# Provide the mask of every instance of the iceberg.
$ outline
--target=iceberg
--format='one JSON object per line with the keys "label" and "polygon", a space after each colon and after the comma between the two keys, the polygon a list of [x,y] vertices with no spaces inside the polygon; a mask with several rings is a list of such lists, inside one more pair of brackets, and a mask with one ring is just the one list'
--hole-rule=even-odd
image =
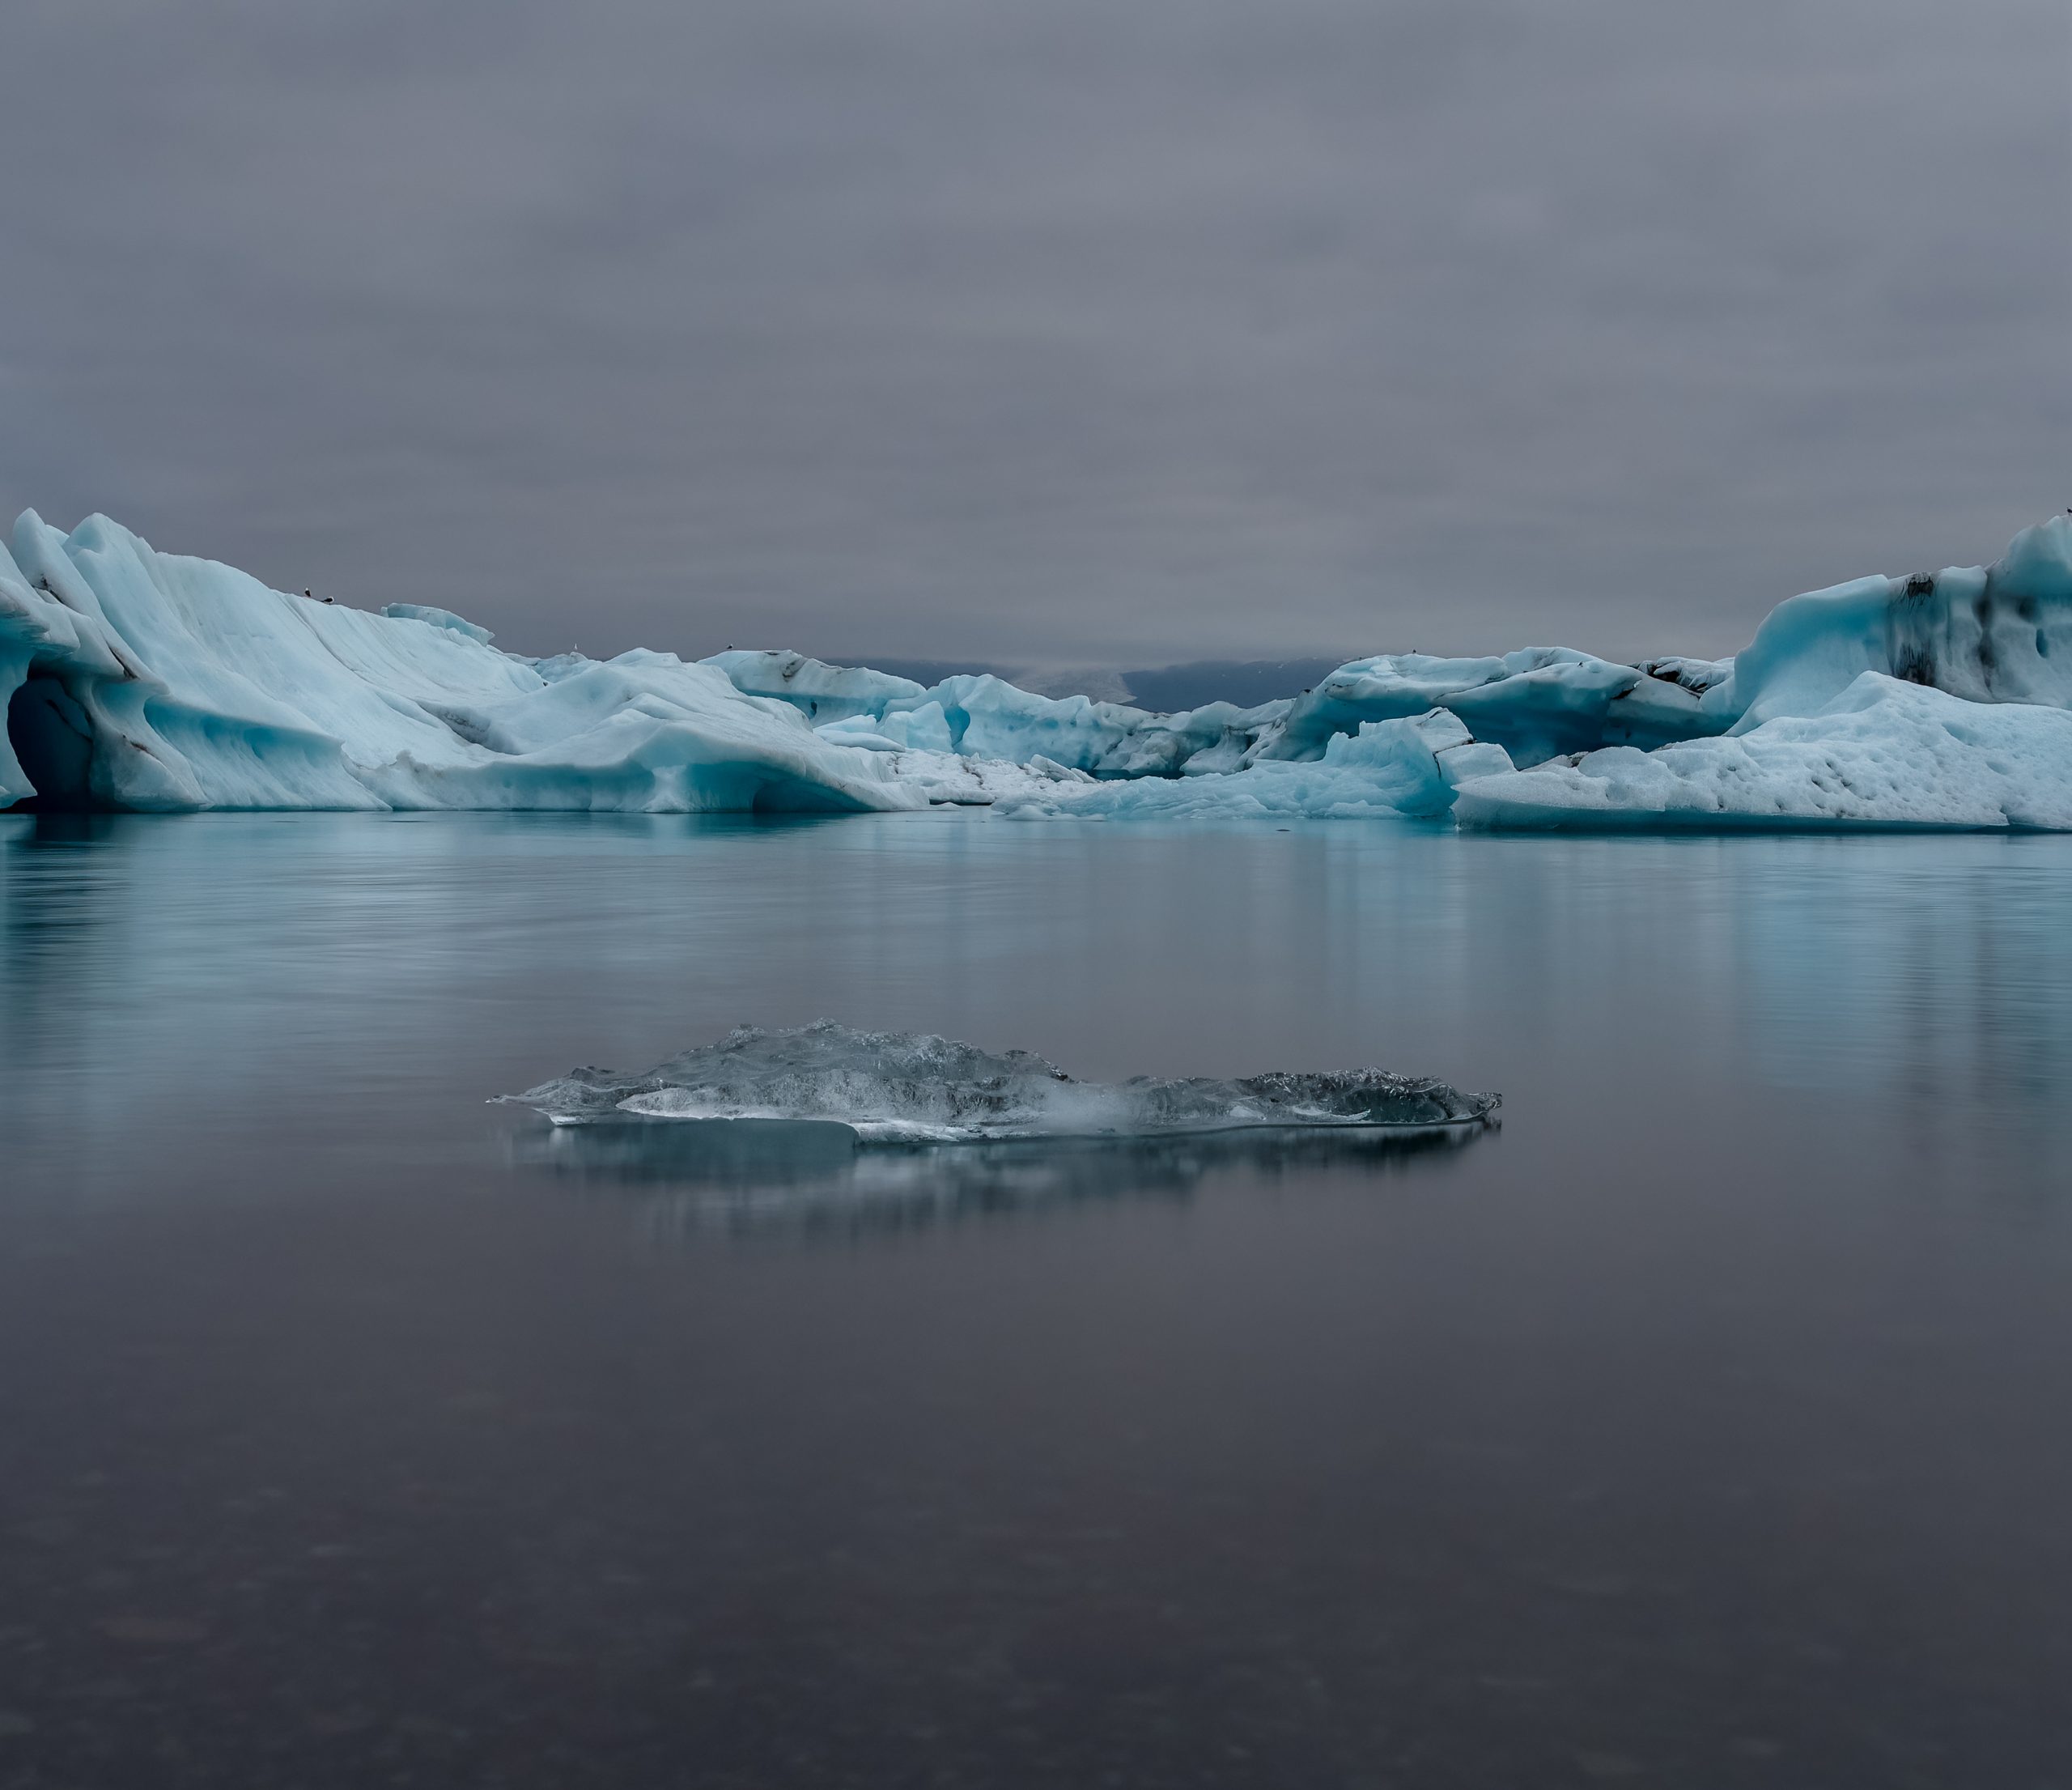
{"label": "iceberg", "polygon": [[1361,723],[1356,733],[1332,735],[1316,762],[1264,760],[1224,775],[1054,786],[1000,800],[998,810],[1006,818],[1176,820],[1240,818],[1342,819],[1391,815],[1424,816],[1441,814],[1452,806],[1460,782],[1510,770],[1513,763],[1501,746],[1476,741],[1455,715],[1435,708],[1418,717]]}
{"label": "iceberg", "polygon": [[1994,564],[1899,577],[1871,576],[1788,599],[1766,617],[1751,644],[1722,666],[1659,661],[1700,690],[1713,734],[1649,751],[1604,748],[1461,784],[1454,811],[1463,827],[1492,829],[1819,827],[2072,830],[2072,512],[2020,531]]}
{"label": "iceberg", "polygon": [[1701,698],[1712,719],[1746,729],[1778,716],[1814,715],[1867,671],[1938,690],[1975,704],[2018,704],[2072,708],[2072,512],[2020,531],[1994,564],[1896,577],[1871,576],[1790,598],[1765,618],[1752,644],[1734,658],[1731,674]]}
{"label": "iceberg", "polygon": [[694,1048],[643,1074],[582,1069],[503,1100],[532,1107],[558,1126],[634,1118],[690,1120],[772,1120],[841,1125],[864,1143],[928,1145],[1050,1137],[1152,1137],[1268,1129],[1344,1128],[1423,1133],[1488,1125],[1501,1101],[1497,1095],[1463,1093],[1439,1081],[1408,1078],[1373,1068],[1339,1072],[1276,1072],[1233,1080],[1136,1078],[1115,1085],[1077,1081],[1041,1057],[1020,1049],[996,1053],[936,1035],[863,1031],[822,1020],[802,1027],[771,1031],[744,1025],[714,1044]]}
{"label": "iceberg", "polygon": [[66,535],[26,512],[0,553],[0,802],[161,811],[212,808],[525,809],[655,812],[860,811],[988,806],[1022,821],[1454,816],[1467,827],[1806,825],[2063,827],[2072,772],[2061,717],[2072,708],[2072,514],[2023,530],[1993,565],[1859,580],[1782,602],[1733,659],[1664,657],[1628,665],[1555,646],[1475,659],[1390,653],[1350,661],[1301,693],[1245,708],[1223,701],[1169,715],[1084,695],[1047,696],[980,673],[933,684],[788,652],[730,649],[701,662],[638,648],[601,661],[573,653],[541,660],[499,650],[489,631],[435,603],[390,602],[379,614],[273,590],[231,567],[164,553],[98,515]]}
{"label": "iceberg", "polygon": [[1161,714],[1080,695],[1052,697],[1030,692],[987,673],[953,676],[931,687],[862,668],[835,666],[797,654],[730,650],[705,661],[721,670],[745,694],[773,696],[793,704],[827,741],[885,751],[924,750],[1010,765],[1038,760],[1102,778],[1163,776],[1238,769],[1261,735],[1290,706],[1284,699],[1246,710],[1223,702],[1174,714]]}
{"label": "iceberg", "polygon": [[2072,829],[2072,712],[2033,704],[1987,704],[1866,670],[1812,716],[1779,716],[1739,734],[1670,745],[1651,753],[1617,746],[1534,767],[1463,780],[1454,811],[1463,827],[1488,829],[1775,828]]}
{"label": "iceberg", "polygon": [[745,694],[719,669],[641,650],[607,661],[524,659],[495,650],[486,631],[441,609],[397,604],[381,615],[271,590],[248,575],[213,562],[164,554],[102,517],[62,534],[30,512],[0,553],[0,695],[6,703],[6,749],[0,755],[0,799],[36,796],[49,805],[154,810],[210,808],[513,808],[648,811],[899,809],[926,804],[881,755],[822,739],[792,704]]}
{"label": "iceberg", "polygon": [[[1349,662],[1293,702],[1285,716],[1264,731],[1254,754],[1259,759],[1320,758],[1330,741],[1370,721],[1394,720],[1441,708],[1457,716],[1482,741],[1502,746],[1515,763],[1531,764],[1560,754],[1617,743],[1647,747],[1723,729],[1726,721],[1705,713],[1700,696],[1676,671],[1650,671],[1566,648],[1542,648],[1488,658],[1438,658],[1419,654],[1386,655]],[[1696,661],[1662,661],[1679,670]]]}

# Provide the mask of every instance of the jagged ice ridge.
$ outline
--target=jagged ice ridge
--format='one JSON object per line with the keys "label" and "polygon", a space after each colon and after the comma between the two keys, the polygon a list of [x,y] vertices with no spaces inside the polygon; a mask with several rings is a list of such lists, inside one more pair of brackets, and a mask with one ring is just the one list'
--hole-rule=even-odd
{"label": "jagged ice ridge", "polygon": [[1259,1129],[1354,1128],[1423,1132],[1487,1125],[1501,1101],[1494,1094],[1465,1094],[1437,1081],[1405,1078],[1374,1068],[1338,1072],[1276,1072],[1237,1079],[1136,1078],[1117,1084],[1078,1081],[1036,1053],[1016,1049],[997,1054],[937,1035],[870,1031],[826,1021],[776,1031],[744,1025],[715,1044],[692,1049],[642,1074],[586,1068],[505,1099],[531,1107],[563,1126],[627,1117],[700,1120],[783,1120],[840,1124],[866,1143],[932,1144],[1062,1137],[1146,1137]]}
{"label": "jagged ice ridge", "polygon": [[2072,516],[2024,529],[1993,566],[1858,580],[1781,603],[1734,660],[1663,658],[1632,666],[1555,647],[1476,659],[1390,654],[1351,661],[1300,695],[1246,708],[1221,702],[1170,716],[1081,696],[1047,698],[987,675],[950,677],[935,685],[779,652],[728,652],[696,663],[660,652],[535,659],[498,651],[488,631],[439,606],[396,602],[379,614],[278,592],[218,563],[163,553],[100,516],[66,534],[28,512],[0,552],[0,801],[146,810],[242,808],[556,809],[652,812],[906,809],[987,805],[1021,820],[1446,815],[1480,827],[2072,827]]}

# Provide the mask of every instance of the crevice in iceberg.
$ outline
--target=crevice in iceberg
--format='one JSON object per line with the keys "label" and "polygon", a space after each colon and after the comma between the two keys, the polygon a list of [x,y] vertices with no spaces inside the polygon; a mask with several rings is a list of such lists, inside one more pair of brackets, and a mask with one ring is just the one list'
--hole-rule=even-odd
{"label": "crevice in iceberg", "polygon": [[692,1049],[643,1074],[584,1068],[503,1100],[532,1107],[558,1126],[637,1119],[706,1121],[778,1120],[841,1125],[865,1144],[958,1144],[1031,1138],[1157,1137],[1255,1130],[1335,1129],[1429,1133],[1490,1125],[1501,1097],[1374,1069],[1320,1072],[1276,1071],[1238,1079],[1136,1078],[1116,1084],[1078,1081],[1041,1057],[1020,1049],[998,1053],[933,1035],[867,1031],[825,1020],[802,1027],[771,1031],[744,1025],[716,1044]]}
{"label": "crevice in iceberg", "polygon": [[495,721],[473,709],[425,701],[415,705],[423,712],[445,726],[464,744],[493,752],[503,752],[507,750],[499,743]]}

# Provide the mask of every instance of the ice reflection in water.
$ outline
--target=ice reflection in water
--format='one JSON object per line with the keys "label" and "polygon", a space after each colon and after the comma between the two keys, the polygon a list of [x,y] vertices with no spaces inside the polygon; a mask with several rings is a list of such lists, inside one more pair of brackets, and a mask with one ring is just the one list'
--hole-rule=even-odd
{"label": "ice reflection in water", "polygon": [[627,1120],[575,1126],[529,1126],[509,1137],[509,1159],[514,1167],[554,1177],[584,1189],[626,1191],[639,1196],[643,1217],[657,1235],[870,1235],[1006,1214],[1033,1214],[1134,1198],[1185,1201],[1211,1173],[1241,1169],[1263,1181],[1327,1168],[1377,1179],[1441,1167],[1492,1126],[1392,1134],[1385,1131],[1271,1129],[1179,1137],[1047,1139],[890,1148],[860,1146],[847,1126],[806,1121]]}

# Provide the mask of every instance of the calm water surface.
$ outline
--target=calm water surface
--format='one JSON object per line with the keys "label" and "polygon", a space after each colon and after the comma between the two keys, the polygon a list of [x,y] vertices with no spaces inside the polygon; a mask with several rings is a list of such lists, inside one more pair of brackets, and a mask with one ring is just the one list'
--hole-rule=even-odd
{"label": "calm water surface", "polygon": [[[0,1785],[2052,1785],[2072,1782],[2072,839],[1488,840],[1391,824],[1177,831],[1019,826],[957,814],[785,824],[495,817],[0,818]],[[642,1065],[731,1027],[827,1018],[1033,1048],[1093,1077],[1378,1064],[1504,1092],[1504,1127],[1463,1148],[1396,1154],[1248,1145],[902,1158],[563,1138],[487,1099],[584,1062]]]}

